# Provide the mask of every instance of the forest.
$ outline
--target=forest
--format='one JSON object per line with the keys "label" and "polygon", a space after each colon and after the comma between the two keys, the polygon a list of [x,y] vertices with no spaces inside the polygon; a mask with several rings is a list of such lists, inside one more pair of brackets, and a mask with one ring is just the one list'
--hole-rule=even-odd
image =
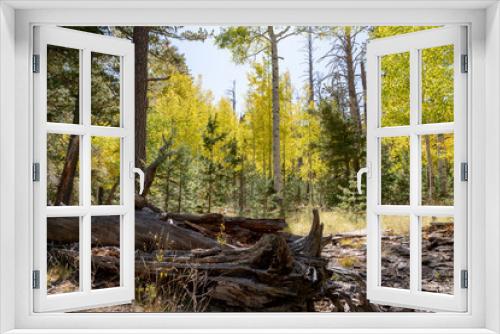
{"label": "forest", "polygon": [[[369,40],[431,28],[411,26],[322,27],[276,26],[244,27],[71,27],[79,30],[130,39],[135,46],[135,164],[146,172],[143,195],[136,195],[136,257],[136,299],[132,311],[157,312],[181,311],[392,311],[401,309],[370,304],[365,297],[366,259],[365,212],[366,196],[356,192],[356,172],[366,164],[367,89],[366,46]],[[48,122],[79,123],[79,51],[52,46],[48,49],[47,116]],[[453,46],[444,46],[422,51],[422,123],[453,122]],[[216,98],[200,77],[192,74],[182,50],[175,45],[178,41],[211,43],[220,49],[229,52],[235,64],[247,64],[247,89],[242,100],[236,92],[237,82],[228,82],[227,96]],[[47,205],[76,205],[80,204],[79,171],[79,135],[48,134]],[[453,135],[422,135],[422,204],[427,205],[453,205]],[[381,60],[381,126],[409,125],[409,53],[383,56]],[[92,125],[120,126],[120,66],[118,57],[92,53]],[[92,141],[92,205],[107,205],[120,203],[120,140],[96,136]],[[382,204],[409,204],[409,138],[394,137],[381,139],[382,185]],[[429,267],[424,276],[429,291],[452,291],[452,220],[438,221],[433,217],[424,225],[428,234]],[[78,241],[65,239],[61,235],[65,221],[54,219],[48,222],[49,240],[49,291],[56,293],[75,290],[71,283],[79,268],[70,254]],[[403,288],[409,275],[406,269],[394,271],[402,262],[408,263],[407,253],[397,249],[408,247],[408,229],[403,222],[388,220],[386,246],[386,283]],[[100,275],[113,284],[113,250],[119,242],[101,232],[97,216],[95,230],[105,241],[96,241],[95,279]],[[301,37],[304,45],[296,51],[303,60],[303,83],[292,79],[290,73],[279,66],[288,55],[279,48],[288,39]],[[314,271],[315,278],[291,298],[286,292],[304,284],[292,274],[298,270]],[[269,266],[262,257],[267,251],[276,263],[264,271],[259,265]],[[223,266],[238,265],[237,274],[227,274]],[[326,52],[318,52],[317,44],[326,45]],[[270,287],[272,280],[287,288]],[[131,306],[110,311],[131,311]],[[242,279],[257,280],[246,286]],[[160,235],[168,223],[167,236]],[[441,249],[436,257],[435,246]]]}

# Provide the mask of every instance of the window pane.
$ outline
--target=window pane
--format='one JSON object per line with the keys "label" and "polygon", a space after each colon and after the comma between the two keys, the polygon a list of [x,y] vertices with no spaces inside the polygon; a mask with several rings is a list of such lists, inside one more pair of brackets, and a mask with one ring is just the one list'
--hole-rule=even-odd
{"label": "window pane", "polygon": [[91,201],[92,205],[115,205],[120,204],[120,143],[121,139],[116,137],[92,137],[91,143],[92,147],[92,199]]}
{"label": "window pane", "polygon": [[440,205],[453,206],[454,202],[454,138],[453,134],[439,134],[437,135],[429,135],[421,136],[422,154],[422,189],[421,193],[422,199],[422,205]]}
{"label": "window pane", "polygon": [[80,50],[48,45],[47,48],[47,121],[50,122],[78,124],[80,122],[79,109],[79,74],[80,70],[79,59]]}
{"label": "window pane", "polygon": [[47,218],[47,290],[48,294],[55,294],[79,291],[79,235],[80,217],[60,217],[56,218]]}
{"label": "window pane", "polygon": [[97,53],[92,53],[92,79],[91,90],[92,94],[91,107],[91,121],[93,125],[120,127],[120,57],[116,56]]}
{"label": "window pane", "polygon": [[388,137],[380,139],[381,145],[381,204],[386,205],[409,205],[410,189],[409,185],[410,177],[409,137]]}
{"label": "window pane", "polygon": [[403,53],[382,56],[380,60],[381,72],[381,94],[380,98],[381,104],[381,127],[409,125],[410,119],[410,67],[409,63],[410,57],[408,51]]}
{"label": "window pane", "polygon": [[453,294],[454,282],[453,278],[454,264],[453,260],[454,252],[454,226],[453,217],[421,217],[422,233],[422,291]]}
{"label": "window pane", "polygon": [[91,276],[92,284],[92,289],[98,289],[116,287],[120,287],[120,216],[100,216],[91,218],[92,262],[92,272]]}
{"label": "window pane", "polygon": [[454,113],[454,52],[453,45],[430,48],[421,50],[422,76],[422,123],[430,123],[453,122],[454,118],[453,111]]}
{"label": "window pane", "polygon": [[75,135],[47,134],[47,206],[79,205],[79,145],[80,137]]}
{"label": "window pane", "polygon": [[381,254],[381,285],[384,287],[389,287],[405,289],[409,289],[410,283],[410,236],[409,234],[410,220],[408,216],[380,216]]}

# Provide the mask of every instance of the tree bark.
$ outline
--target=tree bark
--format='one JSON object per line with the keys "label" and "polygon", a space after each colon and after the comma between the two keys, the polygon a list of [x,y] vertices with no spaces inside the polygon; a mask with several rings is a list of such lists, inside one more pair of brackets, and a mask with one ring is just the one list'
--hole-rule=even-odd
{"label": "tree bark", "polygon": [[[178,226],[167,221],[162,220],[159,215],[147,209],[136,210],[135,217],[135,241],[136,249],[145,250],[156,249],[161,246],[163,249],[178,250],[189,250],[197,248],[212,248],[221,246],[218,242],[198,232]],[[119,240],[120,230],[119,217],[113,216],[97,216],[93,217],[92,240],[92,245],[100,245],[119,246]],[[47,241],[50,243],[73,243],[78,242],[79,230],[78,224],[74,224],[71,218],[63,217],[50,218],[47,230]]]}
{"label": "tree bark", "polygon": [[159,149],[158,154],[154,161],[144,170],[145,177],[144,186],[142,197],[146,197],[149,193],[150,189],[152,185],[158,169],[161,164],[172,154],[171,148],[172,144],[172,139],[164,139],[163,146]]}
{"label": "tree bark", "polygon": [[73,185],[77,167],[79,159],[79,136],[75,135],[71,135],[69,141],[65,161],[58,186],[56,196],[55,205],[62,205],[60,204],[70,205],[72,199]]}
{"label": "tree bark", "polygon": [[209,228],[212,226],[218,229],[223,223],[228,231],[233,227],[238,227],[261,233],[273,233],[281,231],[287,226],[285,220],[280,218],[259,218],[237,217],[227,217],[217,213],[210,213],[202,215],[198,215],[185,213],[184,214],[174,213],[166,213],[163,219],[171,219],[177,222],[181,222],[188,221],[194,224],[207,226],[205,227]]}
{"label": "tree bark", "polygon": [[172,169],[168,168],[166,174],[166,183],[164,208],[165,212],[167,212],[169,211],[170,193],[170,176],[171,170]]}
{"label": "tree bark", "polygon": [[312,27],[308,27],[308,31],[307,35],[308,39],[307,49],[308,55],[308,68],[309,90],[308,101],[309,103],[309,108],[312,108],[314,105],[314,87],[313,66],[313,46]]}
{"label": "tree bark", "polygon": [[179,173],[179,177],[178,194],[178,205],[177,212],[181,213],[182,203],[182,189],[183,179],[182,172],[182,168],[180,168]]}
{"label": "tree bark", "polygon": [[362,86],[363,92],[363,97],[364,117],[364,123],[366,129],[367,123],[367,79],[366,74],[365,63],[363,59],[360,63],[361,77]]}
{"label": "tree bark", "polygon": [[433,204],[434,200],[433,199],[433,186],[434,188],[433,181],[434,175],[433,164],[432,153],[431,155],[430,139],[428,135],[424,136],[426,156],[427,160],[427,174],[428,188],[427,192],[428,204]]}
{"label": "tree bark", "polygon": [[446,196],[448,192],[448,182],[447,163],[445,155],[446,154],[445,149],[446,151],[444,139],[444,134],[437,134],[437,152],[438,158],[437,165],[438,163],[439,183],[439,192],[441,196]]}
{"label": "tree bark", "polygon": [[133,27],[133,42],[135,46],[135,165],[139,168],[145,168],[146,160],[146,139],[147,117],[148,101],[147,97],[148,83],[148,61],[149,33],[150,27],[138,26]]}
{"label": "tree bark", "polygon": [[[313,48],[312,27],[308,27],[308,42],[307,46],[308,56],[308,71],[309,87],[308,106],[311,112],[314,107],[314,88],[313,65]],[[307,185],[307,191],[308,201],[310,205],[313,204],[314,198],[313,190],[312,173],[312,160],[311,125],[309,121],[308,125],[308,145],[307,158],[308,162]]]}
{"label": "tree bark", "polygon": [[245,188],[245,175],[244,166],[241,166],[241,169],[238,174],[239,188],[238,194],[238,198],[239,214],[243,214],[246,205],[245,204],[245,195],[246,197]]}
{"label": "tree bark", "polygon": [[[69,205],[72,199],[73,185],[79,158],[79,136],[71,135],[68,146],[65,161],[61,175],[58,186],[54,205],[60,205],[62,204]],[[73,113],[73,123],[75,124],[79,123],[79,104],[76,104]],[[76,96],[77,101],[79,98],[79,93]]]}
{"label": "tree bark", "polygon": [[351,27],[344,27],[344,48],[345,58],[347,70],[347,79],[349,100],[349,104],[351,116],[357,127],[360,134],[362,132],[362,128],[359,109],[359,104],[357,98],[356,86],[355,79],[355,66],[353,56],[353,47],[352,42]]}
{"label": "tree bark", "polygon": [[273,114],[272,123],[272,146],[273,168],[273,180],[274,190],[277,196],[279,206],[282,207],[282,183],[281,168],[280,145],[280,115],[279,82],[279,65],[278,48],[277,46],[278,42],[272,26],[268,26],[268,33],[270,41],[271,53],[272,75],[272,116]]}
{"label": "tree bark", "polygon": [[[230,247],[218,244],[212,247],[202,247],[205,249],[187,249],[157,248],[149,250],[138,247],[135,265],[136,277],[154,280],[158,287],[169,285],[165,280],[173,277],[176,285],[185,283],[191,287],[193,275],[206,277],[206,283],[201,288],[195,287],[191,290],[193,294],[199,296],[205,294],[209,296],[209,311],[305,311],[310,310],[314,300],[323,296],[328,290],[328,280],[332,274],[327,268],[327,261],[318,256],[323,243],[322,232],[323,228],[316,210],[309,235],[294,241],[288,241],[280,235],[272,234],[265,234],[255,244],[245,247]],[[111,277],[115,277],[119,271],[119,257],[113,246],[98,246],[101,253],[108,254],[103,256],[92,256],[92,261],[100,271],[97,284],[109,281]],[[78,260],[78,251],[56,247],[48,249],[49,256],[57,258],[62,263],[73,263]]]}
{"label": "tree bark", "polygon": [[[344,28],[344,48],[345,60],[347,69],[347,81],[349,101],[349,107],[351,118],[356,125],[357,133],[360,138],[362,134],[362,127],[359,108],[359,104],[357,98],[356,84],[355,75],[355,65],[353,57],[352,33],[352,28],[348,26]],[[355,171],[359,170],[360,166],[359,157],[357,153],[353,158],[354,168]],[[360,150],[360,144],[359,140],[357,144],[358,148],[356,149]]]}

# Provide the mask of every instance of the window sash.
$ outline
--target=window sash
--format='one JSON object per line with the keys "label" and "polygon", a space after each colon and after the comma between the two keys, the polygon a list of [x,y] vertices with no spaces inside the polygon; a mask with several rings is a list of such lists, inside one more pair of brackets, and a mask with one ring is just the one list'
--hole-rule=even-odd
{"label": "window sash", "polygon": [[[466,126],[467,114],[467,75],[461,72],[461,55],[466,53],[466,28],[453,26],[420,31],[371,41],[367,47],[368,90],[367,164],[372,167],[371,177],[367,179],[367,298],[373,302],[398,306],[419,308],[429,310],[466,312],[467,308],[467,290],[461,288],[461,270],[467,270],[467,183],[460,180],[460,162],[467,162]],[[421,96],[421,75],[420,50],[450,44],[454,45],[454,122],[429,124],[420,124]],[[448,295],[421,291],[422,255],[422,229],[420,217],[433,216],[454,216],[454,284],[453,295]],[[431,134],[445,134],[454,133],[454,206],[428,206],[420,205],[421,191],[421,136]],[[410,122],[409,126],[381,127],[380,68],[380,57],[403,52],[408,52],[410,57]],[[382,214],[405,216],[410,216],[409,232],[410,236],[410,286],[408,290],[381,286],[381,225],[380,218]],[[381,205],[381,138],[403,136],[409,138],[410,160],[409,205]]]}
{"label": "window sash", "polygon": [[[34,52],[40,54],[40,72],[33,75],[34,83],[34,160],[40,163],[40,181],[34,183],[34,262],[33,269],[40,271],[40,288],[33,290],[35,312],[58,311],[71,311],[86,308],[128,302],[134,298],[134,177],[128,170],[134,159],[133,47],[129,41],[56,27],[35,27]],[[80,255],[79,268],[80,273],[79,291],[51,295],[47,295],[47,217],[80,217],[79,248]],[[47,122],[47,45],[52,45],[79,50],[80,67],[79,102],[80,124],[68,124]],[[47,206],[47,134],[67,134],[80,136],[79,160],[80,168],[79,184],[80,206]],[[91,125],[91,52],[120,56],[120,109],[121,127],[107,127]],[[93,290],[91,286],[91,216],[109,216],[120,215],[120,287]],[[93,136],[103,136],[120,138],[120,205],[91,205],[91,141]]]}

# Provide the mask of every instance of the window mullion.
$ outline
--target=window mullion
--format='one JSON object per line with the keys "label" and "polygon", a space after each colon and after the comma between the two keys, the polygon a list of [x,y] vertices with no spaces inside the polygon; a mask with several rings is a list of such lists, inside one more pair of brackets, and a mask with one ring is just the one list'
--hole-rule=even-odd
{"label": "window mullion", "polygon": [[[82,177],[81,183],[83,188],[82,195],[82,204],[85,209],[85,213],[82,219],[81,247],[81,274],[83,291],[88,293],[91,289],[91,218],[90,214],[91,198],[91,139],[90,135],[87,131],[83,136],[81,173]],[[91,102],[91,55],[89,49],[84,49],[82,55],[82,77],[81,88],[82,124],[87,130],[90,126]]]}
{"label": "window mullion", "polygon": [[419,202],[420,184],[419,185],[420,177],[420,160],[419,137],[416,132],[416,128],[419,122],[419,102],[420,91],[419,87],[420,83],[419,76],[420,69],[419,62],[419,52],[417,48],[410,50],[410,126],[411,130],[410,135],[410,206],[411,210],[410,219],[410,290],[414,292],[419,290],[420,274],[420,242],[419,219],[414,209],[418,206]]}

